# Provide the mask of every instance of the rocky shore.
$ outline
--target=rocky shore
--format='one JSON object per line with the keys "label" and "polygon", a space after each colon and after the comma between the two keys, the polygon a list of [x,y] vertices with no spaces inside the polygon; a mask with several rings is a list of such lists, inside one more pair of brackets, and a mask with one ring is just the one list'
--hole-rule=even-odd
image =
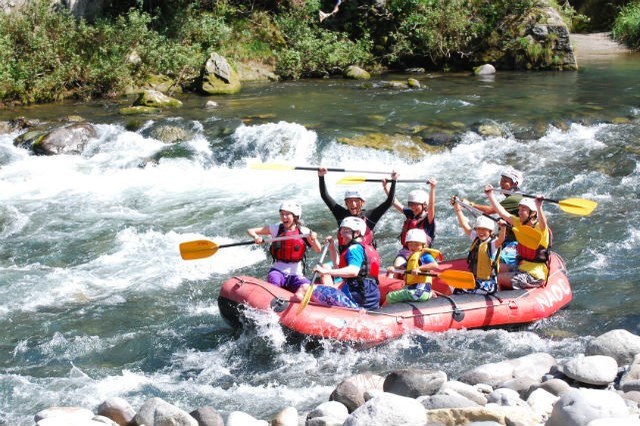
{"label": "rocky shore", "polygon": [[307,413],[301,413],[294,407],[284,407],[272,420],[258,419],[237,410],[224,417],[213,406],[203,406],[189,413],[159,398],[150,398],[136,411],[123,398],[111,397],[93,410],[79,407],[52,407],[35,414],[35,426],[170,426],[300,426],[361,426],[392,425],[421,426],[425,425],[452,426],[463,425],[504,426],[640,426],[640,336],[618,328],[594,338],[587,343],[585,352],[569,359],[557,360],[548,353],[534,353],[518,358],[473,367],[456,378],[449,378],[445,372],[431,369],[406,369],[391,371],[385,377],[371,373],[363,373],[347,378],[337,385],[328,401]]}

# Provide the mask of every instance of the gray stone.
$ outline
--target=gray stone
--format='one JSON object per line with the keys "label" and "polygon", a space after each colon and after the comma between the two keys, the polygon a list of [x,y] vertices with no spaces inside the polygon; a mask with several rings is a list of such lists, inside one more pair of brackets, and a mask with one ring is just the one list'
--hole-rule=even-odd
{"label": "gray stone", "polygon": [[543,389],[548,392],[556,396],[559,396],[564,393],[572,389],[568,383],[561,379],[553,378],[538,384],[534,384],[528,391],[524,396],[525,399],[534,391],[537,389]]}
{"label": "gray stone", "polygon": [[271,422],[271,426],[298,426],[298,410],[294,407],[286,407],[275,415]]}
{"label": "gray stone", "polygon": [[90,410],[84,408],[78,407],[50,407],[36,413],[33,420],[37,423],[42,420],[50,418],[61,418],[85,420],[89,420],[94,417],[94,413]]}
{"label": "gray stone", "polygon": [[268,422],[263,420],[259,420],[246,413],[239,411],[234,411],[229,414],[227,419],[226,426],[269,426]]}
{"label": "gray stone", "polygon": [[371,78],[371,75],[365,70],[357,66],[352,65],[348,67],[345,73],[345,78],[359,80],[367,80]]}
{"label": "gray stone", "polygon": [[144,403],[135,416],[134,420],[138,425],[167,426],[198,426],[198,422],[186,412],[173,405],[170,404],[160,398],[155,397],[148,400]]}
{"label": "gray stone", "polygon": [[436,370],[402,369],[404,370],[397,370],[392,372],[385,378],[383,386],[384,391],[407,397],[416,398],[420,396],[431,395],[435,394],[447,380],[446,373]]}
{"label": "gray stone", "polygon": [[629,409],[621,397],[614,392],[604,390],[590,389],[574,389],[562,395],[554,406],[551,414],[545,426],[587,426],[592,420],[608,418],[625,418],[629,416]]}
{"label": "gray stone", "polygon": [[352,412],[365,403],[364,394],[367,390],[382,390],[384,379],[380,376],[369,373],[363,373],[348,378],[342,381],[331,394],[329,398],[332,401],[337,401],[345,405],[349,411]]}
{"label": "gray stone", "polygon": [[569,360],[560,366],[560,371],[568,377],[579,382],[596,386],[605,386],[612,382],[616,377],[618,373],[618,366],[614,358],[602,355],[585,356],[582,354],[579,355]]}
{"label": "gray stone", "polygon": [[347,407],[343,404],[337,401],[329,401],[321,404],[307,414],[307,420],[321,417],[325,418],[329,417],[334,419],[341,424],[345,421],[349,414]]}
{"label": "gray stone", "polygon": [[195,410],[189,414],[197,421],[199,426],[224,426],[224,420],[221,414],[211,406],[202,406]]}
{"label": "gray stone", "polygon": [[585,355],[605,355],[613,357],[617,361],[619,365],[629,364],[633,362],[635,356],[640,353],[640,336],[634,334],[624,329],[616,329],[605,333],[591,340],[587,345],[585,351]]}
{"label": "gray stone", "polygon": [[450,394],[439,394],[428,396],[422,396],[417,399],[427,410],[449,408],[455,408],[476,407],[480,405],[463,396],[452,391]]}
{"label": "gray stone", "polygon": [[474,74],[478,76],[494,75],[496,72],[496,70],[494,66],[490,64],[484,64],[474,68]]}
{"label": "gray stone", "polygon": [[392,425],[415,426],[424,426],[426,422],[426,412],[424,408],[417,400],[390,393],[384,393],[384,394],[373,398],[349,415],[343,426],[387,426]]}
{"label": "gray stone", "polygon": [[133,102],[133,106],[141,106],[154,108],[177,107],[182,106],[182,102],[177,99],[168,96],[157,90],[147,89],[140,93],[137,99]]}
{"label": "gray stone", "polygon": [[109,418],[121,426],[127,426],[133,419],[136,413],[135,411],[127,401],[119,397],[111,397],[100,404],[97,409],[98,414]]}
{"label": "gray stone", "polygon": [[453,380],[452,380],[445,383],[438,392],[438,394],[451,394],[453,393],[458,394],[474,402],[479,405],[485,405],[487,402],[486,394],[482,392],[475,387],[468,384]]}

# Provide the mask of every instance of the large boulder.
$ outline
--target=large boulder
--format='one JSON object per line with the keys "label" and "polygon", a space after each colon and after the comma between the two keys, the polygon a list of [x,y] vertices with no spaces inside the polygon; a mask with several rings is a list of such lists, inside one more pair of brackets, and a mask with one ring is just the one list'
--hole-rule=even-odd
{"label": "large boulder", "polygon": [[383,377],[370,373],[363,373],[348,378],[342,381],[333,391],[329,398],[332,401],[337,401],[345,405],[350,413],[365,403],[364,392],[371,391],[382,390],[384,381]]}
{"label": "large boulder", "polygon": [[634,334],[624,329],[616,329],[605,333],[593,339],[586,345],[585,355],[605,355],[613,357],[620,365],[630,364],[636,355],[640,353],[640,336]]}
{"label": "large boulder", "polygon": [[40,155],[75,154],[81,154],[89,141],[97,137],[97,132],[94,126],[89,123],[74,123],[50,130],[40,129],[31,130],[21,135],[14,140],[14,145],[22,147],[26,149],[31,149],[35,154]]}
{"label": "large boulder", "polygon": [[240,91],[242,86],[237,73],[230,65],[226,59],[214,51],[207,60],[202,71],[202,78],[201,89],[205,94],[214,95],[234,94]]}
{"label": "large boulder", "polygon": [[186,412],[173,405],[168,403],[160,398],[155,397],[148,400],[142,405],[134,418],[134,422],[139,425],[168,426],[198,426],[198,422]]}

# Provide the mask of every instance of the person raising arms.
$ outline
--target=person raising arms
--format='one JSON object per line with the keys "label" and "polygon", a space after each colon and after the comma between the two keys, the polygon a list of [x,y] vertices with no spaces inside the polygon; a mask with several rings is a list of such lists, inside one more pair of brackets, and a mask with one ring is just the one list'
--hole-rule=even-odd
{"label": "person raising arms", "polygon": [[286,200],[281,203],[279,210],[281,223],[262,227],[251,228],[247,230],[248,235],[252,237],[257,244],[262,244],[264,235],[276,237],[303,235],[309,235],[301,238],[295,238],[273,242],[270,247],[270,252],[273,259],[273,263],[267,277],[267,281],[272,284],[286,289],[294,293],[303,285],[310,282],[304,275],[304,261],[307,247],[311,247],[318,254],[321,250],[321,246],[317,238],[317,234],[306,227],[300,222],[302,211],[300,206],[296,201]]}
{"label": "person raising arms", "polygon": [[551,242],[550,232],[546,216],[542,207],[544,198],[540,197],[534,198],[523,197],[519,203],[518,215],[514,216],[508,213],[505,208],[500,205],[495,196],[492,185],[487,185],[484,190],[491,204],[496,210],[501,218],[514,227],[530,226],[540,231],[542,235],[540,243],[536,249],[530,249],[518,243],[516,247],[518,256],[517,265],[501,265],[498,277],[498,284],[500,289],[517,289],[538,287],[544,285],[548,276],[548,269],[547,264],[549,247]]}
{"label": "person raising arms", "polygon": [[[494,220],[482,215],[477,217],[474,228],[472,229],[460,206],[456,201],[454,196],[451,201],[460,226],[468,237],[470,237],[472,241],[467,258],[470,271],[475,275],[476,287],[469,293],[482,294],[491,294],[497,292],[497,279],[499,267],[499,255],[501,247],[506,235],[506,222],[502,219],[498,221],[499,229],[499,235],[494,235],[495,224]],[[455,292],[463,292],[460,289]]]}
{"label": "person raising arms", "polygon": [[[362,235],[363,243],[375,245],[373,231],[377,223],[383,215],[392,205],[395,194],[396,182],[398,175],[395,171],[392,172],[390,189],[386,200],[370,211],[365,211],[363,208],[365,200],[358,190],[347,190],[344,195],[344,202],[346,207],[339,205],[328,193],[324,177],[328,170],[322,167],[318,169],[319,187],[321,197],[330,210],[339,226],[346,217],[352,216],[361,218],[365,221],[366,227],[366,232]],[[339,234],[338,241],[339,245],[343,244]]]}
{"label": "person raising arms", "polygon": [[[435,194],[436,180],[431,177],[427,182],[430,186],[430,191],[428,195],[425,190],[416,189],[409,192],[408,197],[407,208],[394,197],[393,203],[393,207],[404,215],[405,219],[400,237],[402,247],[395,259],[393,265],[394,268],[403,268],[407,261],[408,257],[411,253],[406,241],[407,233],[412,229],[423,229],[427,236],[426,246],[431,248],[435,235]],[[386,180],[383,180],[382,184],[387,195],[390,193]]]}

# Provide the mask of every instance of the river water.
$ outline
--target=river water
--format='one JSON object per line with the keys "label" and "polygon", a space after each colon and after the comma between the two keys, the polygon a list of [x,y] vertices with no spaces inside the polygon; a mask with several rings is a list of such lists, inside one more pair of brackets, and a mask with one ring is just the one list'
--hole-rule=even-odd
{"label": "river water", "polygon": [[[116,103],[72,103],[0,111],[0,121],[20,115],[51,121],[76,113],[97,126],[98,134],[81,155],[38,157],[12,145],[17,133],[0,136],[0,425],[31,425],[35,412],[53,405],[75,405],[93,409],[109,396],[122,396],[136,408],[155,395],[188,411],[208,404],[225,414],[238,409],[265,420],[289,404],[303,412],[326,400],[339,380],[365,370],[381,374],[403,367],[439,368],[452,377],[473,365],[545,350],[561,360],[582,350],[588,338],[619,327],[640,334],[638,307],[640,224],[640,57],[631,55],[585,65],[576,73],[500,73],[490,80],[463,75],[416,75],[423,88],[406,90],[383,87],[378,78],[370,87],[339,79],[246,86],[241,94],[217,99],[220,108],[206,110],[202,96],[184,96],[185,107],[154,117],[135,119],[119,117]],[[600,204],[590,217],[570,216],[551,203],[544,204],[555,236],[555,250],[565,258],[574,293],[573,303],[553,317],[517,330],[481,330],[412,335],[376,348],[361,349],[325,344],[313,350],[286,343],[282,332],[270,315],[256,313],[257,330],[235,331],[222,320],[215,301],[222,281],[234,274],[265,276],[269,263],[263,247],[247,246],[220,249],[214,256],[196,261],[181,261],[178,243],[204,237],[219,244],[247,240],[245,228],[277,222],[279,201],[293,197],[302,203],[304,223],[324,236],[335,231],[335,222],[318,195],[316,172],[256,170],[247,165],[255,160],[293,165],[322,165],[353,169],[399,171],[400,178],[437,179],[437,245],[448,258],[464,256],[469,243],[458,226],[447,198],[456,194],[481,203],[485,183],[498,184],[499,172],[507,163],[525,171],[524,189],[559,199],[574,197],[594,199]],[[505,136],[483,137],[466,130],[458,142],[417,160],[405,160],[391,153],[337,144],[337,138],[377,132],[392,134],[416,126],[458,125],[467,128],[489,121],[502,128]],[[378,226],[377,238],[385,265],[393,261],[401,220],[399,213],[390,210]],[[159,125],[179,126],[189,131],[189,140],[169,149],[149,135]],[[379,183],[360,185],[372,207],[385,198]],[[339,200],[345,188],[335,182],[345,174],[328,174],[329,192]],[[398,184],[398,196],[403,201],[416,184]],[[139,165],[164,151],[157,165]]]}

